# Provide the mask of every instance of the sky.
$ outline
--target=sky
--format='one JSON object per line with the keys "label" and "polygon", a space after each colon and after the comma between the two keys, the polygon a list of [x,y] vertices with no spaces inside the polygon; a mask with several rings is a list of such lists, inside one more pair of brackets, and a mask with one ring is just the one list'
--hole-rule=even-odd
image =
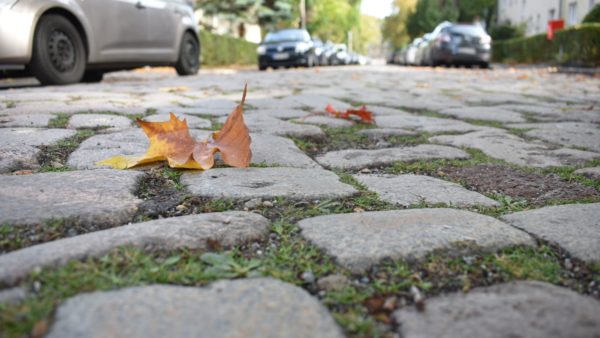
{"label": "sky", "polygon": [[382,18],[390,14],[391,14],[392,9],[391,5],[394,0],[363,0],[361,6],[361,13],[367,15],[376,16],[374,17]]}

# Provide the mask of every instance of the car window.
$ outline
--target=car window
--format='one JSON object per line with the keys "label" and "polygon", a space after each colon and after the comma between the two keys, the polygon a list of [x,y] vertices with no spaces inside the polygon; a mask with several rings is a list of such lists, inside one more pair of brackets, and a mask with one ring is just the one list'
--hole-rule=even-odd
{"label": "car window", "polygon": [[272,32],[267,34],[264,41],[268,43],[272,42],[295,41],[303,41],[310,40],[310,37],[306,31],[298,30],[281,30],[283,31]]}
{"label": "car window", "polygon": [[464,35],[475,36],[479,36],[486,35],[485,31],[481,26],[477,25],[456,25],[451,27],[452,33],[456,33]]}

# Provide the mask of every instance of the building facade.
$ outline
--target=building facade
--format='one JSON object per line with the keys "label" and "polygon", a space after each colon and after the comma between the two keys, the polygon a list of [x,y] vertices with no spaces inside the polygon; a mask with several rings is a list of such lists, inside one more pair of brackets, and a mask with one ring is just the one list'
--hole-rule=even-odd
{"label": "building facade", "polygon": [[221,35],[226,35],[243,39],[250,42],[256,43],[260,43],[262,38],[262,33],[261,28],[257,23],[247,22],[237,19],[233,19],[226,16],[219,15],[213,16],[206,15],[202,9],[197,9],[195,12],[195,18],[201,27],[210,31],[213,33]]}
{"label": "building facade", "polygon": [[509,23],[513,25],[523,25],[527,36],[538,34],[546,32],[548,20],[563,19],[567,27],[581,23],[586,14],[597,4],[600,3],[600,0],[498,0],[498,23]]}

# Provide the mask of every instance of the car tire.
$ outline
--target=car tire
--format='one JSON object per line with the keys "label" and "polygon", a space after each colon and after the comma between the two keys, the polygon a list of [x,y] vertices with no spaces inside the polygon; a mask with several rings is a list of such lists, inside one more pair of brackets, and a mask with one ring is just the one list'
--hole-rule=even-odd
{"label": "car tire", "polygon": [[262,71],[266,71],[267,69],[267,67],[265,66],[259,66],[259,70]]}
{"label": "car tire", "polygon": [[79,82],[82,78],[84,74],[86,65],[86,52],[82,38],[76,27],[68,19],[63,16],[55,14],[49,14],[41,17],[36,27],[33,43],[32,58],[29,66],[34,76],[44,85],[61,85]]}
{"label": "car tire", "polygon": [[193,34],[189,32],[185,32],[182,39],[180,48],[179,57],[175,67],[177,74],[181,76],[185,76],[194,75],[198,73],[200,66],[200,46],[199,42]]}
{"label": "car tire", "polygon": [[481,64],[480,63],[480,68],[485,69],[490,69],[490,64],[486,62],[485,62]]}
{"label": "car tire", "polygon": [[94,83],[101,82],[103,78],[104,72],[100,71],[86,71],[81,81],[81,82],[88,83]]}

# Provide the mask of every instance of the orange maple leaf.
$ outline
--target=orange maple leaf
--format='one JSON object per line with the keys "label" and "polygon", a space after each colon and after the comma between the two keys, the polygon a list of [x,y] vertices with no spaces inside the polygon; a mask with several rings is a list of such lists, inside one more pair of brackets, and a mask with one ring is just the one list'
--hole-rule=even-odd
{"label": "orange maple leaf", "polygon": [[221,158],[225,163],[234,167],[248,167],[250,163],[252,154],[250,148],[251,139],[243,118],[243,105],[245,101],[247,90],[247,85],[243,93],[242,101],[231,113],[220,131],[215,132],[206,140],[198,142],[190,135],[186,119],[179,120],[172,112],[170,116],[170,120],[165,122],[148,122],[137,118],[137,122],[147,135],[150,141],[150,146],[144,155],[138,156],[116,156],[96,163],[99,165],[106,165],[119,169],[125,169],[144,164],[167,160],[169,165],[174,168],[209,169],[214,165],[214,153],[220,152]]}
{"label": "orange maple leaf", "polygon": [[349,108],[346,112],[340,112],[335,109],[331,104],[328,104],[325,109],[329,114],[337,118],[351,119],[351,115],[357,116],[361,122],[372,124],[375,122],[373,118],[372,112],[368,111],[365,105],[358,109],[353,109]]}

